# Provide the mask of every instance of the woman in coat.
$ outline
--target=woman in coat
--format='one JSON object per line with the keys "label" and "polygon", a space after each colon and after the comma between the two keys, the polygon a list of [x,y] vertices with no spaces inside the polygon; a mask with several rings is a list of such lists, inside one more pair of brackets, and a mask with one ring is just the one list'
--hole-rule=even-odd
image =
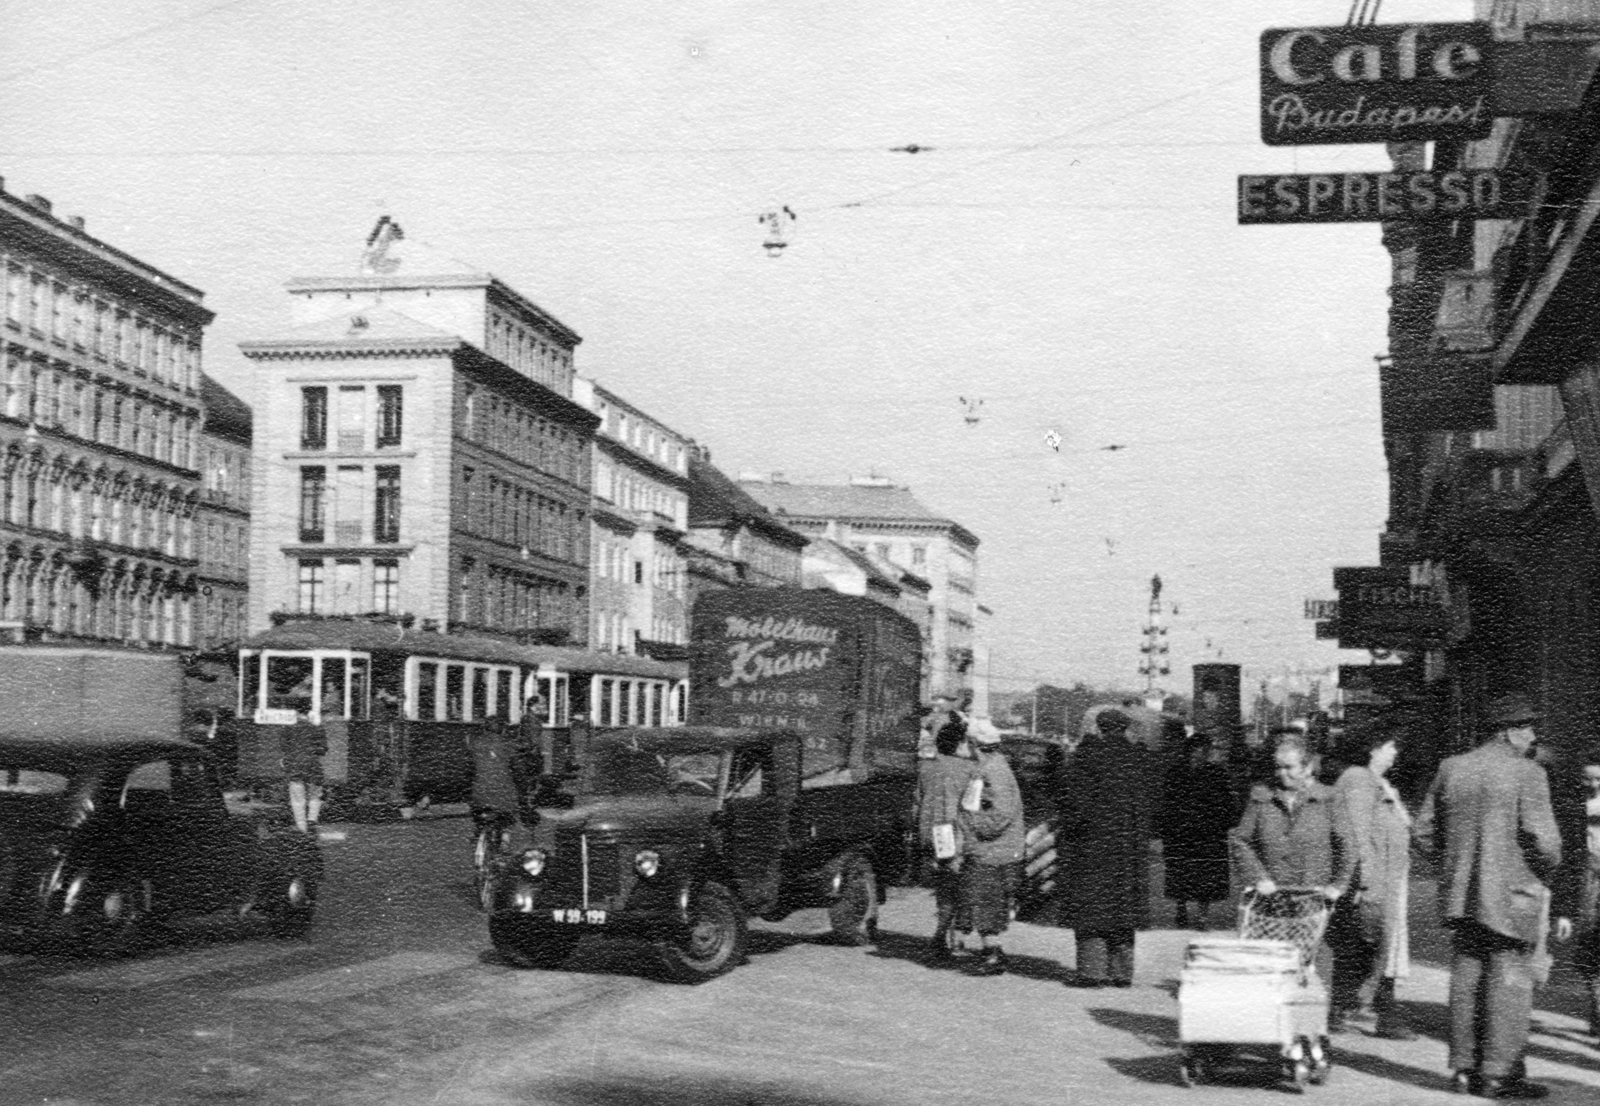
{"label": "woman in coat", "polygon": [[1338,904],[1330,926],[1330,945],[1334,955],[1332,989],[1333,1021],[1366,1008],[1369,1002],[1377,1014],[1376,1036],[1406,1040],[1416,1036],[1404,1023],[1395,1001],[1395,980],[1407,976],[1409,963],[1407,918],[1411,819],[1403,802],[1386,777],[1398,756],[1398,741],[1387,732],[1372,730],[1356,735],[1347,747],[1355,764],[1343,771],[1335,787],[1336,801],[1343,806],[1351,848],[1357,859],[1351,894]]}
{"label": "woman in coat", "polygon": [[1104,710],[1097,716],[1097,732],[1085,737],[1063,779],[1057,840],[1062,924],[1075,930],[1078,953],[1077,986],[1132,986],[1134,933],[1149,926],[1149,841],[1151,825],[1147,799],[1147,749],[1128,740],[1129,717],[1118,710]]}
{"label": "woman in coat", "polygon": [[956,916],[959,903],[961,862],[964,843],[958,828],[963,821],[959,801],[976,771],[967,741],[967,727],[959,719],[951,718],[942,725],[935,736],[933,755],[920,759],[913,817],[918,829],[925,882],[933,887],[936,910],[936,928],[929,944],[929,956],[934,963],[954,962],[955,930],[967,931],[971,926],[958,925]]}
{"label": "woman in coat", "polygon": [[1176,927],[1186,929],[1191,922],[1187,904],[1194,902],[1197,908],[1195,918],[1198,928],[1205,931],[1210,904],[1230,897],[1230,880],[1228,835],[1236,820],[1236,801],[1229,773],[1209,735],[1197,734],[1188,742],[1186,760],[1174,764],[1166,773],[1160,821],[1165,897],[1176,902]]}

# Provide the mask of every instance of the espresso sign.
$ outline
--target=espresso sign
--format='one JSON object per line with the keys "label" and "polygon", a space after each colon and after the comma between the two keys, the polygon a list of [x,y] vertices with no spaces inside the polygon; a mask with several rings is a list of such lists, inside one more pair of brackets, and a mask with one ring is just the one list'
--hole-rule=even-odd
{"label": "espresso sign", "polygon": [[1240,225],[1378,221],[1397,219],[1441,221],[1460,219],[1506,219],[1526,216],[1532,193],[1532,175],[1494,168],[1435,171],[1239,176],[1238,221]]}
{"label": "espresso sign", "polygon": [[1486,137],[1494,117],[1491,101],[1491,32],[1486,23],[1441,23],[1413,25],[1369,25],[1266,30],[1260,39],[1262,138],[1267,145],[1343,144]]}

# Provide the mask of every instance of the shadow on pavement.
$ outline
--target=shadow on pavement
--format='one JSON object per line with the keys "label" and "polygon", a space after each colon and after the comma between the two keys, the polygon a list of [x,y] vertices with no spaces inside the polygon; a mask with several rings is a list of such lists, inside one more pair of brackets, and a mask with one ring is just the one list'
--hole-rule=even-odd
{"label": "shadow on pavement", "polygon": [[[945,970],[960,973],[963,961],[936,964],[929,961],[929,936],[879,930],[875,946],[869,953],[872,957],[902,960],[938,970]],[[1006,952],[1007,974],[1048,982],[1063,982],[1074,974],[1055,960]]]}
{"label": "shadow on pavement", "polygon": [[845,1098],[787,1085],[708,1076],[663,1074],[635,1079],[616,1078],[598,1079],[541,1079],[536,1088],[529,1087],[529,1100],[556,1106],[750,1106],[864,1106],[870,1098]]}
{"label": "shadow on pavement", "polygon": [[[1408,1003],[1400,1004],[1405,1016],[1412,1028],[1422,1035],[1439,1042],[1442,1050],[1447,1044],[1449,1037],[1449,1014],[1447,1006],[1433,1003]],[[1584,1070],[1600,1072],[1600,1059],[1574,1050],[1555,1048],[1537,1041],[1530,1041],[1525,1052],[1528,1056]],[[1561,1037],[1581,1046],[1585,1043],[1579,1034],[1559,1033]]]}

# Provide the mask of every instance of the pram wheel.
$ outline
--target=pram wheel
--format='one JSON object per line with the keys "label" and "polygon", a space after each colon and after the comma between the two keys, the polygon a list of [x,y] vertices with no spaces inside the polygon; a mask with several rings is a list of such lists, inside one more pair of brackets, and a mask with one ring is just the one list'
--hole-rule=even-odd
{"label": "pram wheel", "polygon": [[1314,1066],[1311,1043],[1305,1038],[1299,1038],[1292,1043],[1286,1051],[1283,1060],[1285,1078],[1293,1083],[1298,1091],[1303,1092],[1306,1086],[1313,1081]]}
{"label": "pram wheel", "polygon": [[1311,1084],[1319,1086],[1326,1083],[1331,1073],[1331,1065],[1330,1048],[1327,1038],[1322,1037],[1312,1042],[1310,1056],[1312,1064],[1310,1079]]}

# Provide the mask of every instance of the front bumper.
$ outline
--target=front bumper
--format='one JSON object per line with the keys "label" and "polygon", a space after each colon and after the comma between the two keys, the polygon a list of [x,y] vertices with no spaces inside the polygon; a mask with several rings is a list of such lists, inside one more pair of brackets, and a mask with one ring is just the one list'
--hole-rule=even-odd
{"label": "front bumper", "polygon": [[620,936],[655,936],[680,933],[688,927],[689,884],[661,875],[647,879],[639,876],[615,895],[587,898],[563,891],[558,881],[542,876],[532,877],[502,868],[493,881],[489,911],[491,915],[525,917],[529,922],[596,933],[610,933]]}

